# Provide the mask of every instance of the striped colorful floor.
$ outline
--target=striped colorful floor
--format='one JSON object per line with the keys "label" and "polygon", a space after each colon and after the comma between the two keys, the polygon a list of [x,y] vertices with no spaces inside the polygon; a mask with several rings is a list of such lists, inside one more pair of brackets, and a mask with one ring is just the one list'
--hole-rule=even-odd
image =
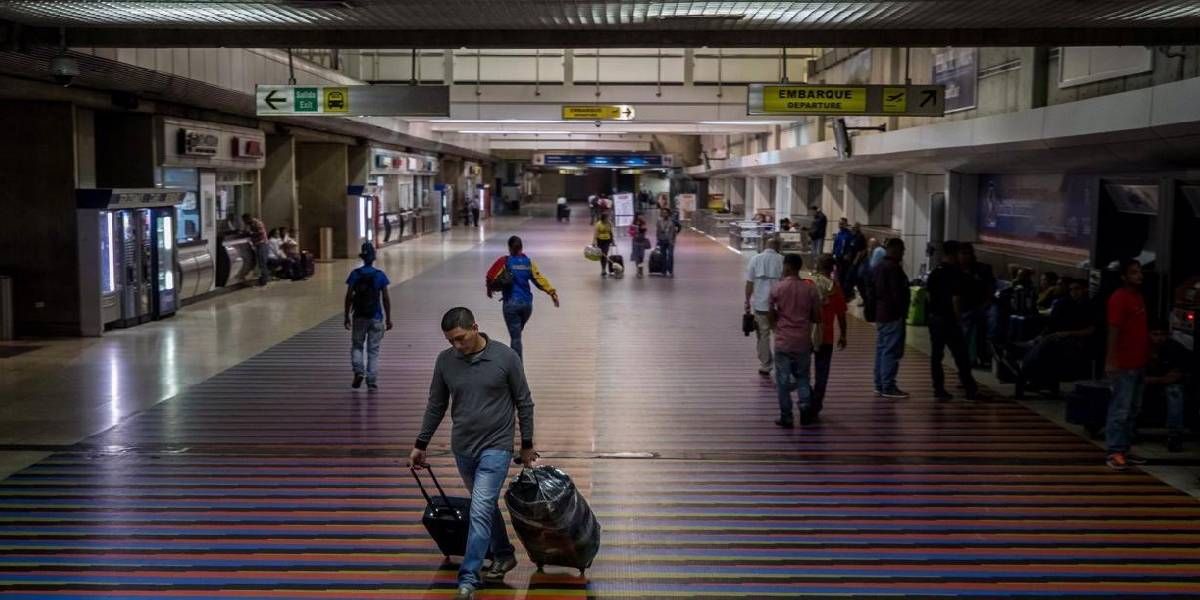
{"label": "striped colorful floor", "polygon": [[[753,341],[739,335],[741,258],[702,237],[683,241],[676,279],[600,280],[597,266],[578,257],[589,234],[584,226],[535,221],[526,226],[526,247],[562,292],[561,310],[540,299],[526,334],[526,358],[537,407],[538,439],[545,460],[570,472],[604,525],[602,554],[584,579],[563,568],[536,574],[527,562],[480,598],[782,597],[863,595],[1034,597],[1200,595],[1200,503],[1144,474],[1108,472],[1096,448],[1011,401],[937,403],[930,395],[925,358],[912,352],[902,368],[901,385],[915,395],[902,403],[875,399],[870,392],[871,331],[855,323],[849,349],[837,354],[823,423],[803,430],[777,430],[774,388],[755,373]],[[483,298],[480,273],[501,249],[496,239],[485,250],[463,254],[392,290],[397,328],[385,338],[380,392],[350,390],[346,333],[336,317],[98,436],[0,482],[0,595],[21,598],[449,598],[456,571],[444,563],[418,521],[423,501],[403,464],[419,424],[433,358],[445,345],[437,326],[442,311],[457,303],[476,308],[486,331],[507,342],[497,305]],[[446,454],[448,422],[433,445],[435,466],[461,494]]]}

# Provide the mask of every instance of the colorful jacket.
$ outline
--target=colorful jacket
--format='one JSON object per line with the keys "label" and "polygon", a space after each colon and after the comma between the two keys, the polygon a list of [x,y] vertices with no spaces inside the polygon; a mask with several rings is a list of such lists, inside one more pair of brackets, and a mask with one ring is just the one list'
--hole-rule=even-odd
{"label": "colorful jacket", "polygon": [[533,297],[530,283],[548,294],[553,296],[557,291],[541,273],[534,262],[524,254],[502,256],[496,260],[486,274],[485,285],[493,280],[507,267],[513,275],[513,284],[509,289],[503,292],[503,299],[506,303],[510,302],[520,304],[532,304]]}

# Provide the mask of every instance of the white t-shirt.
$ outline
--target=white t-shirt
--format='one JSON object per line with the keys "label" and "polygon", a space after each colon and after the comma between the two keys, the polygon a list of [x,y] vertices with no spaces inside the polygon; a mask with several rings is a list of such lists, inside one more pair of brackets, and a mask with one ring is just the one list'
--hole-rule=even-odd
{"label": "white t-shirt", "polygon": [[563,205],[567,204],[567,198],[565,197],[558,197],[557,202],[558,205]]}
{"label": "white t-shirt", "polygon": [[751,298],[751,309],[757,312],[768,312],[770,307],[769,298],[772,290],[782,277],[783,265],[783,256],[772,249],[766,249],[765,251],[752,257],[747,265],[745,279],[754,286]]}

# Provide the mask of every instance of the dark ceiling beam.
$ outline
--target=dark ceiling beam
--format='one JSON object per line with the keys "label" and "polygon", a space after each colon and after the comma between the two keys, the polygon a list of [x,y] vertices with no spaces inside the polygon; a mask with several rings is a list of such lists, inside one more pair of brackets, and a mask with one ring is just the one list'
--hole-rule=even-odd
{"label": "dark ceiling beam", "polygon": [[[303,29],[73,28],[67,30],[68,45],[79,47],[167,48],[190,47],[349,48],[518,48],[719,47],[920,47],[943,46],[980,47],[997,46],[1200,45],[1200,27],[1128,27],[998,29],[888,29],[763,30],[660,30],[633,26],[616,29],[492,30],[411,30]],[[30,45],[58,45],[60,36],[56,28],[9,26],[0,41]]]}

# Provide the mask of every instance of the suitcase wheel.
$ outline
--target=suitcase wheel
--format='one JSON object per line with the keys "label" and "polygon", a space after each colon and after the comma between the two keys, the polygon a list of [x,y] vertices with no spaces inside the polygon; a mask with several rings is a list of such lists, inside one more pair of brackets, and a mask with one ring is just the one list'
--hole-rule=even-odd
{"label": "suitcase wheel", "polygon": [[544,573],[544,565],[545,564],[539,563],[535,566],[537,566],[537,572],[540,573]]}

